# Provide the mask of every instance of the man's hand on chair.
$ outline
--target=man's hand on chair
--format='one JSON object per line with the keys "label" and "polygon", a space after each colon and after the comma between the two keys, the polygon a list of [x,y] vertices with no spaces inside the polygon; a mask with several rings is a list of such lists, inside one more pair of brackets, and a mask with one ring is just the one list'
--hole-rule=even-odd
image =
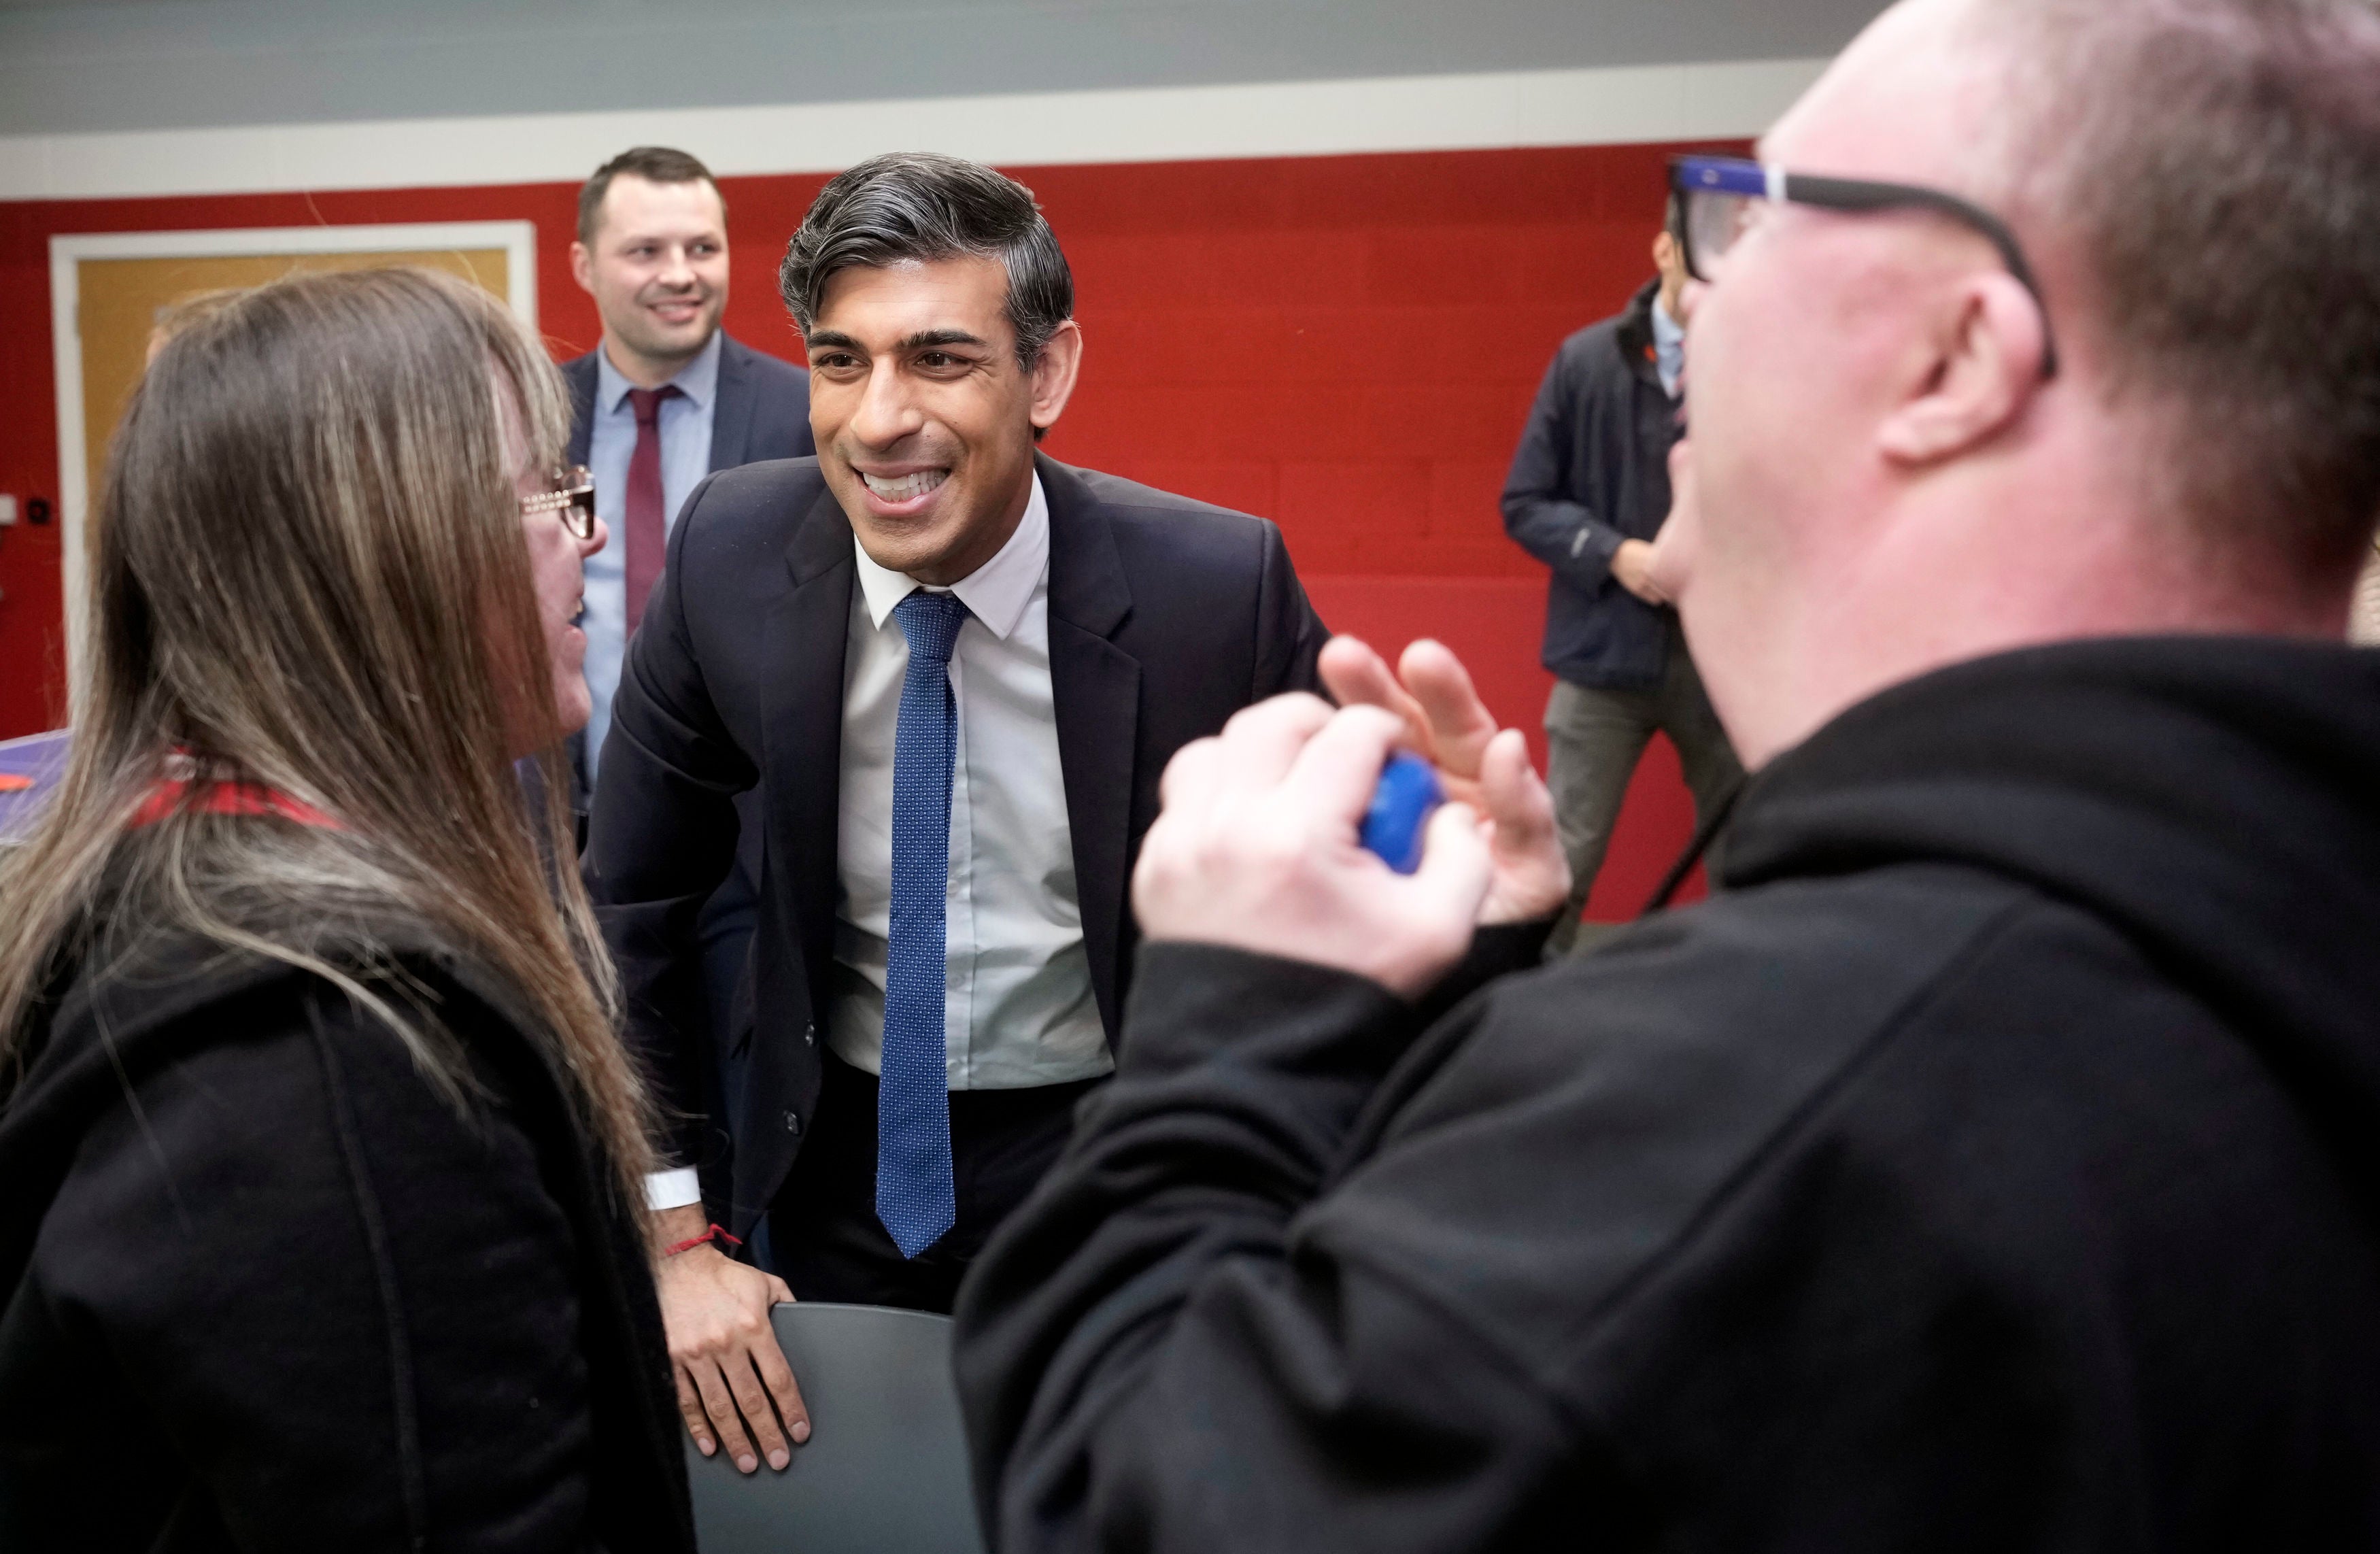
{"label": "man's hand on chair", "polygon": [[810,1426],[796,1381],[775,1340],[770,1307],[793,1298],[783,1280],[731,1259],[709,1244],[672,1256],[660,1256],[662,1249],[702,1234],[707,1225],[699,1204],[654,1213],[651,1227],[656,1255],[656,1281],[682,1416],[698,1450],[709,1457],[722,1443],[740,1472],[755,1473],[761,1456],[780,1471],[790,1463],[790,1446],[808,1440]]}

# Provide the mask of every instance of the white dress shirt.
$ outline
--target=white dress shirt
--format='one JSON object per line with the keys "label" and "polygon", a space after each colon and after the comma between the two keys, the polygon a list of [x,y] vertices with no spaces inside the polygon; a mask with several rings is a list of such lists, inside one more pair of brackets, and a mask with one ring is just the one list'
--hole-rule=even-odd
{"label": "white dress shirt", "polygon": [[[1113,1069],[1089,976],[1053,709],[1048,628],[1049,516],[1038,475],[1017,530],[990,562],[951,589],[967,607],[948,669],[957,716],[946,893],[946,1070],[951,1089],[995,1089],[1057,1084],[1103,1075]],[[827,1045],[843,1062],[880,1074],[889,938],[893,768],[900,698],[909,653],[892,608],[922,584],[875,564],[854,540],[857,578],[849,615],[840,769],[839,884],[832,987],[823,1005]],[[657,1211],[700,1201],[697,1172],[688,1166],[647,1177],[648,1206]]]}
{"label": "white dress shirt", "polygon": [[[1048,630],[1049,515],[1038,475],[1017,530],[993,558],[951,589],[967,607],[948,669],[957,716],[946,895],[946,1064],[951,1089],[1017,1088],[1097,1077],[1113,1070],[1090,980],[1053,710]],[[909,654],[893,606],[923,584],[874,564],[854,538],[856,570],[846,652],[840,783],[839,886],[833,977],[824,1021],[828,1047],[845,1062],[880,1073],[891,888],[893,772],[900,698]]]}
{"label": "white dress shirt", "polygon": [[[600,346],[588,459],[595,487],[598,516],[609,526],[610,540],[604,550],[585,561],[582,628],[587,637],[584,669],[593,708],[586,730],[589,779],[593,780],[624,661],[626,640],[625,492],[638,430],[627,395],[632,387]],[[709,344],[669,382],[681,393],[658,406],[664,531],[673,525],[683,503],[709,471],[722,346],[721,332],[714,331]]]}

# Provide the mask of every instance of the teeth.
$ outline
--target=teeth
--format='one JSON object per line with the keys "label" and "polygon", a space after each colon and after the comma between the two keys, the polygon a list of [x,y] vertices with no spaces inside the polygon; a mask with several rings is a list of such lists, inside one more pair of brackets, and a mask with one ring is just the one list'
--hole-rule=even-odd
{"label": "teeth", "polygon": [[914,499],[938,488],[947,478],[948,470],[935,469],[923,471],[896,479],[886,479],[862,473],[862,479],[872,492],[887,502],[904,502]]}

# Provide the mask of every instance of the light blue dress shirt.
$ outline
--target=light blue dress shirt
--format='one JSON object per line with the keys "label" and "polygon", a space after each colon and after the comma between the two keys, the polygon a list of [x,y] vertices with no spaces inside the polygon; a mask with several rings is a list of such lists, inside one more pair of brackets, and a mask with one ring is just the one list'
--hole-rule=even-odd
{"label": "light blue dress shirt", "polygon": [[1671,318],[1657,294],[1650,310],[1658,374],[1667,395],[1673,400],[1678,399],[1683,370],[1685,332],[1682,325]]}
{"label": "light blue dress shirt", "polygon": [[[626,397],[633,385],[614,369],[606,352],[598,348],[598,374],[587,461],[596,488],[597,511],[611,531],[606,548],[585,563],[583,630],[587,638],[585,673],[593,706],[586,732],[589,781],[593,781],[622,668],[626,645],[625,492],[637,437],[636,418]],[[709,471],[722,344],[722,333],[714,332],[709,343],[672,382],[681,395],[662,402],[659,413],[664,524],[672,527],[684,502]]]}
{"label": "light blue dress shirt", "polygon": [[[952,1090],[1008,1088],[1070,1082],[1108,1074],[1113,1066],[1089,978],[1049,660],[1048,583],[1050,530],[1046,497],[1037,474],[1018,528],[994,558],[951,588],[969,608],[947,671],[958,716],[946,892],[945,1049]],[[891,611],[920,583],[879,565],[854,541],[857,575],[849,618],[843,722],[834,987],[827,1006],[826,1042],[840,1059],[871,1073],[880,1072],[890,933],[892,789],[899,700],[908,658],[905,636]]]}

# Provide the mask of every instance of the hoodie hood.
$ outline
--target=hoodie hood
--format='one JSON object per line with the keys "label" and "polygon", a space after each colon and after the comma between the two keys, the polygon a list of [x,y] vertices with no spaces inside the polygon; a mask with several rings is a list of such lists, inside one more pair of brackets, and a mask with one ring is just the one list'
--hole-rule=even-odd
{"label": "hoodie hood", "polygon": [[2380,651],[2277,639],[2208,637],[2107,639],[2034,649],[1961,664],[1892,688],[1852,709],[1760,772],[1748,785],[1729,830],[1721,882],[1736,890],[1786,878],[1839,875],[1916,861],[1960,863],[2000,874],[2099,917],[2245,1038],[2332,1141],[2368,1167],[2380,1159]]}

